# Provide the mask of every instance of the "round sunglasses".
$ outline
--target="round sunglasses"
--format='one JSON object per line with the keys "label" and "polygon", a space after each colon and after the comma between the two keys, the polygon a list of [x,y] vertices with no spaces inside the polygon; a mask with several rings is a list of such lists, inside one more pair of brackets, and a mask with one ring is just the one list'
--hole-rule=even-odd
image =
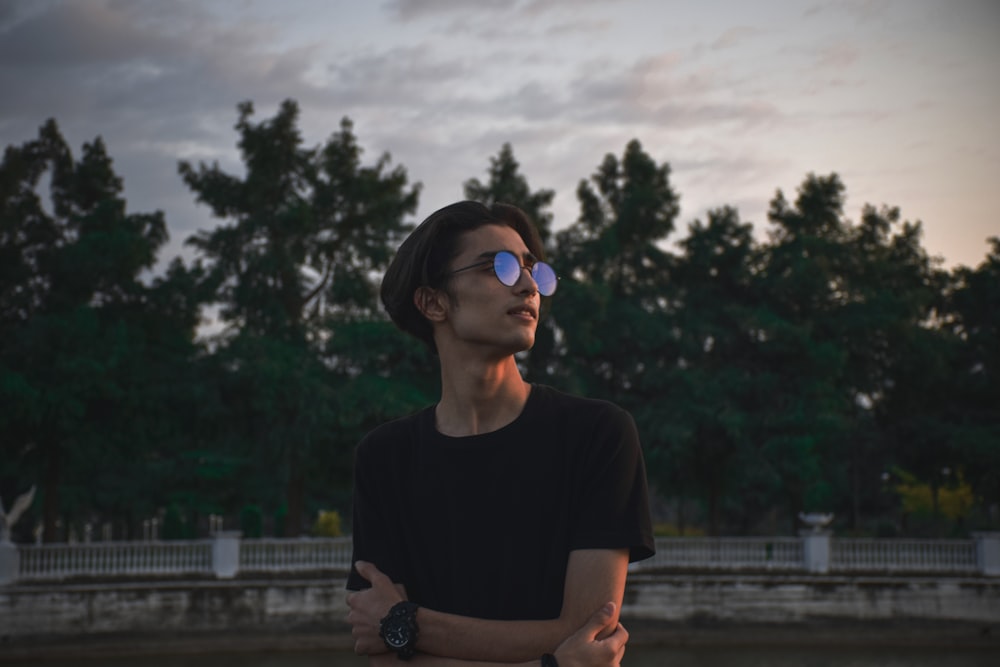
{"label": "round sunglasses", "polygon": [[550,264],[541,261],[537,261],[530,265],[522,265],[519,259],[512,253],[508,251],[499,251],[491,258],[454,270],[446,275],[451,275],[491,264],[494,274],[503,285],[511,287],[515,285],[519,279],[523,270],[528,268],[540,294],[544,296],[551,296],[556,290],[558,282],[558,277]]}

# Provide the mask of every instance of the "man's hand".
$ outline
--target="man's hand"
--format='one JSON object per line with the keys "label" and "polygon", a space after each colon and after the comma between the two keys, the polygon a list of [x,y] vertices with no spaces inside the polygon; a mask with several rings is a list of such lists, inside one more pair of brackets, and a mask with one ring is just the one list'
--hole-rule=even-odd
{"label": "man's hand", "polygon": [[347,603],[350,608],[347,620],[352,625],[352,636],[355,643],[354,650],[357,655],[372,655],[387,652],[387,648],[379,633],[381,619],[387,615],[392,606],[406,598],[405,590],[402,585],[396,585],[372,563],[360,561],[355,563],[355,570],[373,586],[368,589],[347,595]]}
{"label": "man's hand", "polygon": [[554,654],[560,667],[619,667],[629,635],[625,628],[617,622],[616,608],[614,602],[609,602],[594,613],[582,627],[559,645]]}

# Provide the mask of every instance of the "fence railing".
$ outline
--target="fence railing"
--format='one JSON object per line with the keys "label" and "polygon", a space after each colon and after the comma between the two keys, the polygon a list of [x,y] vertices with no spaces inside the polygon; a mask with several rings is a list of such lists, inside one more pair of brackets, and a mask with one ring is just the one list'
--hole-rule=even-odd
{"label": "fence railing", "polygon": [[858,539],[839,539],[831,541],[831,552],[830,569],[834,571],[918,572],[941,573],[945,572],[964,573],[976,573],[980,569],[977,560],[977,545],[975,540]]}
{"label": "fence railing", "polygon": [[211,542],[207,541],[155,542],[60,544],[20,548],[20,579],[61,579],[80,575],[121,577],[169,574],[181,574],[212,573],[212,563]]}
{"label": "fence railing", "polygon": [[[350,568],[351,538],[255,539],[240,540],[239,533],[220,532],[211,539],[191,541],[106,542],[26,546],[0,543],[0,585],[18,582],[65,580],[77,578],[145,578],[195,576],[230,578],[239,574],[260,575],[306,574],[324,571],[345,572]],[[770,572],[822,574],[831,573],[1000,576],[1000,533],[979,533],[969,540],[935,540],[835,538],[823,533],[807,533],[798,538],[766,537],[736,538],[657,538],[655,557],[631,565],[631,572]]]}
{"label": "fence railing", "polygon": [[275,539],[244,540],[240,545],[239,568],[240,572],[304,572],[324,570],[349,570],[351,562],[352,547],[350,538],[315,539]]}
{"label": "fence railing", "polygon": [[689,569],[728,570],[760,569],[767,570],[801,570],[804,562],[802,540],[797,538],[708,538],[697,537],[693,538],[663,538],[656,540],[656,554],[650,559],[634,564],[633,569],[661,569],[666,568]]}

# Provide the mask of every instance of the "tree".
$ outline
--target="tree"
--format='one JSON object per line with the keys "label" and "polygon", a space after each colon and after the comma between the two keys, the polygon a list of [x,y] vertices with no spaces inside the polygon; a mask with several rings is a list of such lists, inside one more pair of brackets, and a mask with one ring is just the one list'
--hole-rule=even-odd
{"label": "tree", "polygon": [[553,301],[552,312],[562,343],[557,362],[571,387],[595,395],[617,400],[627,405],[647,399],[641,395],[641,377],[656,364],[671,336],[662,313],[666,307],[671,257],[656,245],[672,232],[679,209],[678,199],[669,182],[670,165],[657,165],[635,139],[628,144],[620,161],[609,153],[589,181],[581,181],[577,191],[581,212],[578,221],[557,235],[557,251],[554,264],[561,277],[559,297]]}
{"label": "tree", "polygon": [[[760,252],[754,241],[751,224],[741,223],[737,210],[727,207],[708,212],[707,225],[695,220],[689,227],[689,235],[679,243],[684,252],[677,260],[672,276],[676,305],[671,317],[677,337],[677,355],[647,382],[660,381],[663,400],[638,408],[645,422],[658,430],[657,442],[662,442],[666,487],[680,498],[690,493],[706,500],[710,534],[721,534],[724,499],[733,495],[756,468],[752,445],[756,436],[754,425],[762,393],[766,393],[756,349],[762,325],[756,281]],[[745,516],[765,508],[770,498],[759,494],[741,497]]]}
{"label": "tree", "polygon": [[489,179],[485,184],[474,178],[467,180],[464,185],[464,194],[467,199],[478,201],[486,205],[502,203],[516,206],[525,212],[538,228],[543,241],[547,246],[551,237],[552,214],[548,210],[551,206],[555,194],[553,190],[545,189],[532,192],[527,180],[519,171],[520,166],[515,158],[510,143],[505,143],[496,157],[490,158]]}
{"label": "tree", "polygon": [[[127,213],[122,184],[100,138],[84,146],[80,160],[75,160],[53,119],[43,125],[36,140],[7,148],[0,171],[0,383],[0,400],[5,406],[0,422],[6,437],[4,457],[16,461],[17,477],[39,477],[45,540],[55,540],[58,519],[113,504],[89,475],[98,470],[121,475],[130,464],[137,466],[150,454],[151,443],[173,428],[168,409],[147,382],[176,368],[194,352],[194,326],[198,316],[197,295],[188,289],[190,272],[176,262],[166,276],[145,284],[140,277],[155,264],[156,252],[168,238],[162,213]],[[43,205],[38,189],[47,175],[50,186],[50,206]]]}
{"label": "tree", "polygon": [[847,356],[834,330],[844,286],[847,228],[843,215],[844,186],[836,174],[820,177],[810,174],[800,187],[793,207],[779,191],[772,201],[768,217],[773,225],[762,266],[761,287],[767,310],[759,351],[761,367],[768,376],[769,391],[758,415],[760,456],[781,481],[789,523],[794,529],[797,513],[804,510],[822,509],[831,502],[831,479],[843,461],[832,453],[845,435],[846,398],[840,390]]}
{"label": "tree", "polygon": [[997,343],[1000,338],[1000,237],[991,237],[989,241],[989,253],[976,268],[959,267],[954,271],[950,287],[946,293],[943,329],[955,336],[955,348],[948,376],[951,380],[942,391],[953,408],[954,445],[958,456],[957,461],[974,490],[987,506],[1000,504],[1000,353]]}
{"label": "tree", "polygon": [[[899,208],[879,208],[864,206],[860,223],[850,228],[845,243],[845,264],[839,290],[836,315],[830,323],[831,332],[847,355],[842,383],[850,431],[840,453],[848,460],[851,528],[858,528],[863,504],[878,498],[881,472],[892,468],[892,447],[883,446],[895,440],[900,442],[903,460],[913,461],[913,453],[941,452],[940,443],[914,447],[924,437],[928,437],[935,428],[920,429],[923,436],[902,435],[911,428],[904,426],[903,405],[915,397],[925,417],[938,412],[927,399],[944,388],[951,357],[949,337],[937,325],[946,278],[922,247],[920,223],[902,222]],[[938,387],[926,392],[927,381]],[[919,387],[918,394],[903,398]]]}
{"label": "tree", "polygon": [[408,228],[403,218],[416,209],[419,186],[408,188],[406,171],[400,166],[389,170],[390,158],[385,154],[371,166],[361,166],[361,151],[348,118],[323,146],[305,149],[297,126],[298,106],[287,99],[272,120],[252,124],[253,105],[241,103],[236,128],[246,173],[243,179],[225,173],[217,166],[178,164],[183,180],[224,224],[188,240],[209,263],[209,274],[227,331],[220,351],[237,380],[232,400],[244,417],[243,443],[236,443],[243,457],[257,458],[263,477],[279,470],[286,488],[287,534],[296,536],[303,525],[304,495],[312,468],[306,463],[322,448],[343,443],[330,442],[336,426],[330,369],[323,357],[323,347],[333,327],[373,317],[377,277],[390,259],[395,243]]}

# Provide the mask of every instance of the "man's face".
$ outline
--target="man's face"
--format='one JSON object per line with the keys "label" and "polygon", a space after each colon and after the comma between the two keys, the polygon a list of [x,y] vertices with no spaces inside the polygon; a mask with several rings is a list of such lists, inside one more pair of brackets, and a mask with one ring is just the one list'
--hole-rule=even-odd
{"label": "man's face", "polygon": [[523,270],[514,286],[503,285],[497,278],[490,261],[497,252],[508,251],[529,265],[533,259],[523,240],[515,230],[507,226],[488,225],[467,233],[461,238],[459,254],[449,266],[452,271],[481,263],[480,266],[459,272],[449,278],[447,290],[452,296],[445,305],[446,311],[438,346],[455,346],[503,357],[528,349],[533,345],[538,318],[540,298],[537,287],[528,270]]}

